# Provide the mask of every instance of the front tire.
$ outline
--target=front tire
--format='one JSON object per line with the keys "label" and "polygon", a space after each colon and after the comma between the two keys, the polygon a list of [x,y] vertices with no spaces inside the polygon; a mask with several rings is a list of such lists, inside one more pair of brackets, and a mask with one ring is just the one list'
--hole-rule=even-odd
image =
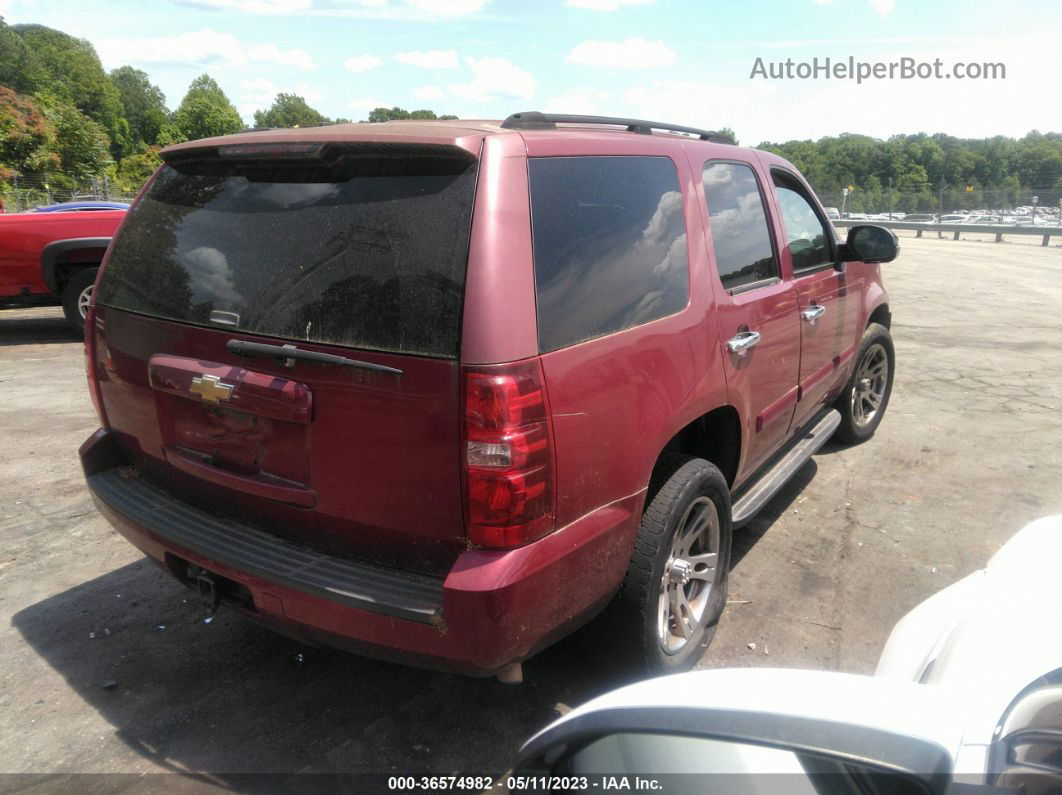
{"label": "front tire", "polygon": [[843,417],[834,436],[841,443],[856,444],[869,439],[875,432],[882,419],[890,398],[894,375],[895,357],[893,344],[889,330],[880,324],[872,323],[866,329],[857,353],[855,366],[848,382],[835,404]]}
{"label": "front tire", "polygon": [[76,272],[65,285],[62,295],[62,304],[65,317],[71,329],[79,336],[84,336],[84,326],[98,268],[93,267]]}
{"label": "front tire", "polygon": [[717,467],[705,460],[672,453],[659,461],[649,488],[650,500],[643,515],[629,568],[614,604],[614,617],[631,665],[655,675],[686,671],[699,661],[714,634],[725,605],[732,536],[730,494],[727,482]]}

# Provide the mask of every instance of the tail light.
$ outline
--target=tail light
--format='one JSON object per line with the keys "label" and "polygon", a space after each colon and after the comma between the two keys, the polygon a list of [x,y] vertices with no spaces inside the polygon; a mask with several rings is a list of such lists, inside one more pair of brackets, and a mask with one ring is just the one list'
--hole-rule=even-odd
{"label": "tail light", "polygon": [[90,396],[100,422],[100,427],[107,427],[107,421],[103,406],[96,363],[96,314],[94,304],[89,309],[85,320],[84,333],[84,350],[86,374]]}
{"label": "tail light", "polygon": [[549,416],[540,362],[536,359],[516,364],[464,369],[465,401],[464,406],[467,534],[470,542],[483,547],[504,548],[522,545],[548,534],[554,529],[554,469]]}

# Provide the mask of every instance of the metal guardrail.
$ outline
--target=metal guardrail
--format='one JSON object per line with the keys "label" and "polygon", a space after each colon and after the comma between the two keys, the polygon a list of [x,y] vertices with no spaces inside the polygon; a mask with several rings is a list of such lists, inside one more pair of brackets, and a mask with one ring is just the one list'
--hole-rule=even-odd
{"label": "metal guardrail", "polygon": [[948,224],[898,221],[885,221],[853,219],[833,220],[834,226],[849,226],[861,224],[877,225],[890,229],[913,230],[917,232],[916,237],[922,237],[923,232],[953,233],[953,240],[958,240],[962,233],[994,234],[996,243],[1002,242],[1004,235],[1042,236],[1042,247],[1049,246],[1051,236],[1062,236],[1062,226],[1023,226],[976,224]]}

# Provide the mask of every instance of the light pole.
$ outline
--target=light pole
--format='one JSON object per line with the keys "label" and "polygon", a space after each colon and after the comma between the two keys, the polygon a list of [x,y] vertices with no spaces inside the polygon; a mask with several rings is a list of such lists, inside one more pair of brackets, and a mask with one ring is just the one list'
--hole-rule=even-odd
{"label": "light pole", "polygon": [[[938,207],[937,224],[941,224],[941,219],[943,215],[943,193],[946,187],[949,187],[948,183],[942,178],[940,185],[939,192]],[[942,238],[942,232],[938,230],[938,238]]]}

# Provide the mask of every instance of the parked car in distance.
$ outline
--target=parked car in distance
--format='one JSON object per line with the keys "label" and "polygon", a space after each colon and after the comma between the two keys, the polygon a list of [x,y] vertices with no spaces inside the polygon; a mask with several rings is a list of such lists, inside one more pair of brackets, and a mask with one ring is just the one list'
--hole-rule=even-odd
{"label": "parked car in distance", "polygon": [[34,208],[27,211],[34,213],[67,212],[89,212],[109,210],[127,210],[129,206],[127,202],[94,201],[74,201],[58,203]]}
{"label": "parked car in distance", "polygon": [[905,215],[904,222],[932,223],[936,223],[936,216],[932,214],[916,213]]}
{"label": "parked car in distance", "polygon": [[82,331],[98,268],[110,240],[126,215],[126,211],[109,209],[89,212],[13,213],[0,215],[0,307],[6,308],[61,303],[68,324],[79,336]]}
{"label": "parked car in distance", "polygon": [[428,666],[516,679],[521,661],[607,608],[618,653],[652,672],[688,669],[702,654],[724,609],[732,529],[752,517],[830,436],[854,444],[872,436],[889,402],[894,364],[889,305],[878,265],[897,256],[897,238],[882,227],[854,225],[841,245],[807,182],[790,163],[769,153],[741,148],[717,133],[637,120],[525,113],[498,122],[394,122],[255,132],[173,146],[116,239],[102,272],[86,341],[89,381],[102,426],[80,449],[88,484],[100,509],[129,540],[181,581],[261,622],[301,637]]}
{"label": "parked car in distance", "polygon": [[967,223],[969,219],[967,215],[961,214],[945,214],[940,217],[939,223],[944,224],[952,224]]}
{"label": "parked car in distance", "polygon": [[840,220],[840,213],[837,207],[825,207],[824,210],[827,219],[832,220]]}
{"label": "parked car in distance", "polygon": [[[765,774],[787,773],[786,792],[947,792],[957,780],[964,792],[1022,792],[1028,795],[1062,792],[1062,634],[1052,630],[1062,598],[1062,515],[1029,523],[994,555],[988,565],[930,597],[900,620],[888,638],[874,677],[819,671],[771,669],[720,669],[658,678],[617,690],[572,711],[533,737],[522,750],[512,776],[598,776],[606,774],[745,773],[761,777],[727,780],[728,792],[756,791],[771,778]],[[881,788],[861,789],[854,785],[861,772],[877,775]]]}

